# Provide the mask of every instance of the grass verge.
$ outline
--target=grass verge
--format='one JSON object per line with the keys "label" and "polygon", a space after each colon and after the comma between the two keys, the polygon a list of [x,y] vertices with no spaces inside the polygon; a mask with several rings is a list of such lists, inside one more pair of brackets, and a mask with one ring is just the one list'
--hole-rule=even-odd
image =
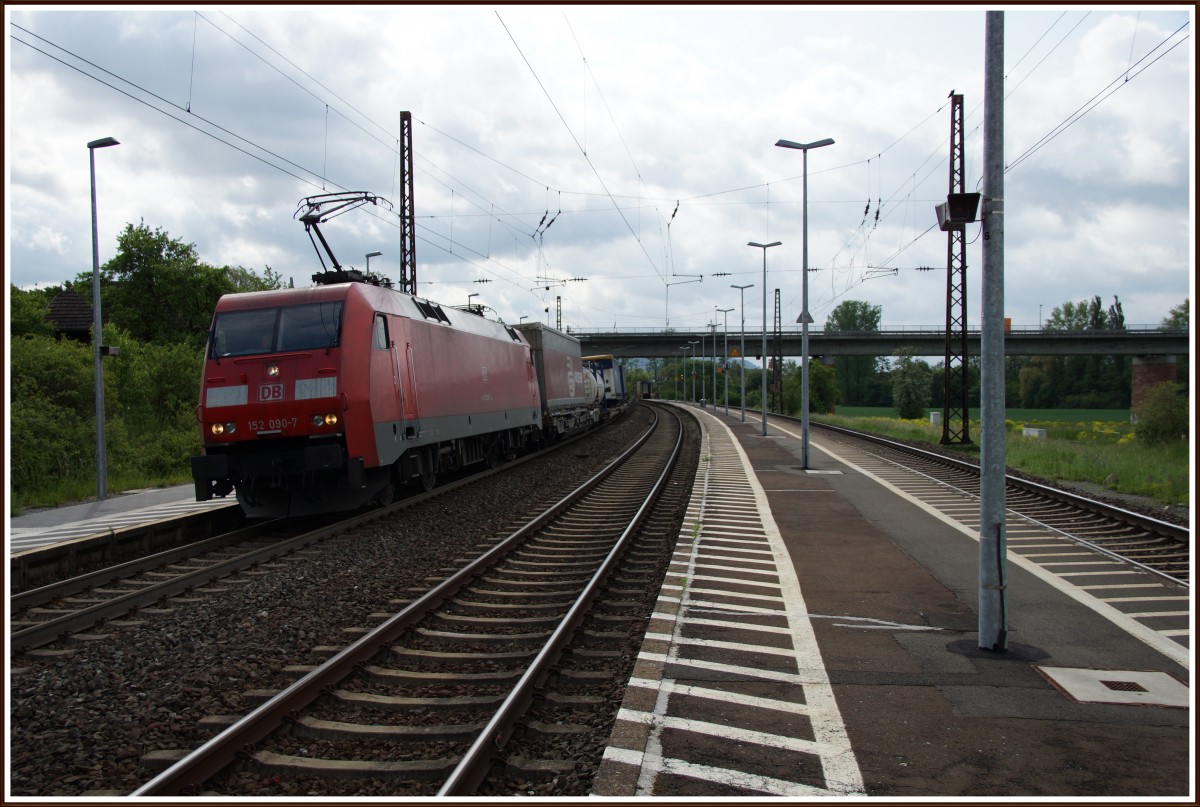
{"label": "grass verge", "polygon": [[[1023,412],[1018,420],[1010,417],[1006,424],[1005,454],[1007,467],[1035,476],[1058,481],[1091,483],[1115,492],[1149,497],[1164,504],[1190,506],[1191,479],[1188,444],[1147,445],[1135,440],[1127,415],[1123,421],[1087,420],[1076,421],[1042,417],[1050,412]],[[895,417],[873,416],[854,417],[840,412],[836,415],[813,415],[812,420],[898,439],[938,445],[942,429],[924,420],[901,420]],[[972,420],[969,432],[976,445],[955,449],[978,457],[979,423]],[[1025,437],[1023,426],[1045,430],[1046,438]],[[1088,409],[1088,415],[1102,414]],[[1010,416],[1019,413],[1010,409]]]}

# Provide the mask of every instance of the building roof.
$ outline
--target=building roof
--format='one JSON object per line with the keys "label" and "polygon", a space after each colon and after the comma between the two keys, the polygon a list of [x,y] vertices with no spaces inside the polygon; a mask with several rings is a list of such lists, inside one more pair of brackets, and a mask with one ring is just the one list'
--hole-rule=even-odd
{"label": "building roof", "polygon": [[91,305],[80,295],[70,290],[65,290],[56,295],[49,304],[48,321],[53,324],[57,331],[68,334],[86,333],[90,331],[93,323],[93,314]]}

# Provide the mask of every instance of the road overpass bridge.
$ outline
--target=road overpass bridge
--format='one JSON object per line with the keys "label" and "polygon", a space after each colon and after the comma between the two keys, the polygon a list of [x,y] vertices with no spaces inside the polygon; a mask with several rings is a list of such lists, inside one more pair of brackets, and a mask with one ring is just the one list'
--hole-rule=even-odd
{"label": "road overpass bridge", "polygon": [[[1190,334],[1186,331],[1172,331],[1150,326],[1129,326],[1123,331],[1079,331],[1063,332],[1038,329],[1014,329],[1005,334],[1005,355],[1058,356],[1081,355],[1168,356],[1190,355]],[[810,355],[822,357],[853,356],[895,356],[908,347],[916,356],[940,357],[945,355],[945,332],[936,330],[883,330],[875,332],[829,332],[809,329]],[[569,329],[570,333],[581,340],[583,355],[610,355],[629,358],[669,358],[683,355],[681,348],[690,342],[704,340],[703,353],[697,343],[695,356],[713,356],[712,330],[585,330]],[[799,327],[784,329],[781,335],[781,352],[784,357],[801,357],[802,336]],[[745,331],[746,355],[754,357],[761,355],[762,331]],[[979,355],[981,340],[979,330],[967,333],[967,355]],[[727,336],[730,349],[740,346],[742,333],[730,331]],[[717,331],[717,342],[724,347],[724,332]],[[768,332],[768,352],[772,349],[774,335]]]}

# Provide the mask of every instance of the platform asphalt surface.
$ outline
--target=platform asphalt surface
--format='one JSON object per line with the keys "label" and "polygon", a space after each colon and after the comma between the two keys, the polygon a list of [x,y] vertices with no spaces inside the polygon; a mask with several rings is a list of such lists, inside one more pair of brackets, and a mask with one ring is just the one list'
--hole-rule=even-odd
{"label": "platform asphalt surface", "polygon": [[[1191,670],[1123,630],[1058,587],[1015,564],[1008,563],[1008,650],[1002,654],[978,649],[978,543],[926,509],[899,496],[839,456],[847,450],[810,438],[810,468],[803,471],[798,426],[771,426],[765,438],[758,420],[711,409],[699,410],[707,430],[731,432],[751,464],[794,570],[804,608],[861,778],[862,792],[875,797],[1163,797],[1194,802]],[[639,753],[612,752],[598,778],[597,796],[752,795],[718,787],[653,784]],[[1138,697],[1156,701],[1159,681],[1183,707],[1145,705]],[[643,703],[648,699],[631,689],[625,705]],[[670,657],[657,641],[654,654]],[[698,682],[670,681],[675,688]]]}

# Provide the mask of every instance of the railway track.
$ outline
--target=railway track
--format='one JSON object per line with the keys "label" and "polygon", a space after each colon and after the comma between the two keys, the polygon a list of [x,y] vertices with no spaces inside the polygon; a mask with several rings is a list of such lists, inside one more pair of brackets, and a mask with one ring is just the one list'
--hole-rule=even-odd
{"label": "railway track", "polygon": [[[169,599],[187,594],[219,593],[216,582],[292,555],[340,533],[387,516],[497,472],[493,470],[464,477],[429,492],[411,495],[393,505],[351,516],[329,515],[305,519],[272,519],[143,555],[136,550],[164,540],[160,536],[183,536],[184,530],[203,531],[203,525],[195,523],[207,516],[216,524],[231,522],[226,513],[190,514],[123,531],[120,536],[110,536],[99,549],[87,549],[90,564],[99,568],[15,593],[10,597],[9,648],[15,652],[40,647],[114,619],[117,625],[137,619],[137,612],[165,605]],[[30,564],[63,567],[67,558],[72,569],[80,563],[76,552],[55,544],[21,558],[21,569]],[[112,565],[97,563],[102,557],[135,555],[132,559]],[[554,445],[550,452],[570,445],[574,439]]]}
{"label": "railway track", "polygon": [[315,529],[282,519],[265,522],[17,594],[10,598],[11,613],[9,647],[14,652],[42,646],[106,621],[136,617],[137,612],[189,592],[201,595],[218,581],[294,553],[356,524],[361,518],[347,521],[324,519],[336,523]]}
{"label": "railway track", "polygon": [[[173,764],[133,794],[160,796],[205,792],[264,795],[283,777],[310,782],[309,792],[352,794],[337,782],[384,779],[389,795],[467,795],[478,791],[508,739],[516,732],[527,734],[538,721],[519,723],[537,698],[545,699],[548,679],[584,680],[603,675],[591,661],[621,652],[596,646],[607,638],[628,642],[628,621],[614,605],[629,569],[645,562],[635,538],[665,489],[680,452],[682,426],[674,413],[662,413],[639,442],[598,474],[486,552],[392,614],[380,614],[383,622],[315,668],[298,670],[303,676],[189,754],[159,755]],[[532,760],[525,756],[537,741],[521,743],[521,761],[509,759],[509,766],[568,774],[572,763],[564,759]],[[595,629],[605,618],[625,621],[620,630]],[[593,605],[600,599],[618,612],[598,616]],[[657,590],[652,582],[633,591],[638,597]],[[253,749],[244,763],[233,764],[249,747]],[[572,732],[561,724],[548,732]]]}
{"label": "railway track", "polygon": [[[1037,526],[1093,551],[1127,562],[1149,573],[1183,585],[1190,584],[1190,532],[1188,528],[1010,474],[1006,478],[1006,504],[1010,518],[1016,523]],[[869,445],[874,455],[883,461],[904,467],[936,484],[977,501],[980,492],[978,464],[867,434],[823,424],[813,424],[821,431],[847,444],[859,446]]]}

